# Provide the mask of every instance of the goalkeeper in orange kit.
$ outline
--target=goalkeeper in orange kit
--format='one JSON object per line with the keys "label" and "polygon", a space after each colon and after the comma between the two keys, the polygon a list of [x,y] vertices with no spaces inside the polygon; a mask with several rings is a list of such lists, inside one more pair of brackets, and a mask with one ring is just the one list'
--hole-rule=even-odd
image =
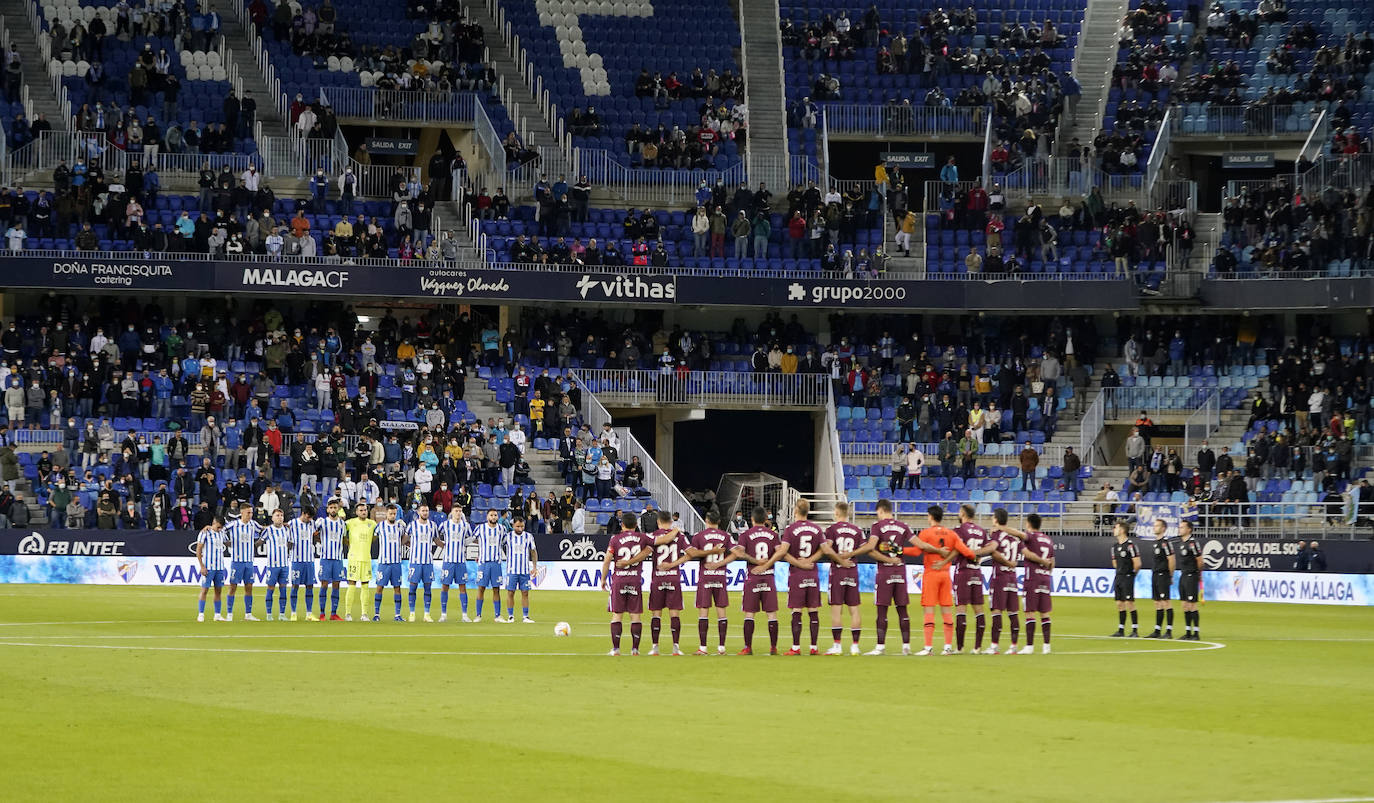
{"label": "goalkeeper in orange kit", "polygon": [[954,654],[954,630],[952,584],[947,562],[941,559],[955,551],[972,561],[978,558],[955,532],[941,525],[944,512],[941,507],[932,505],[926,510],[929,526],[911,539],[913,545],[918,539],[939,551],[933,551],[920,545],[904,547],[903,554],[910,556],[922,555],[924,559],[921,600],[923,611],[924,648],[916,655],[931,655],[934,634],[936,608],[939,608],[943,624],[944,640],[943,655]]}

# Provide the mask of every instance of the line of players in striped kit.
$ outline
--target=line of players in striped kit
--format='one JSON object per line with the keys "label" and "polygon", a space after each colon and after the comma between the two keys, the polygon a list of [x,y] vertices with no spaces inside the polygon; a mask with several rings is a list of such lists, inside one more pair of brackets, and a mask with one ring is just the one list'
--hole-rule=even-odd
{"label": "line of players in striped kit", "polygon": [[[314,619],[314,590],[318,579],[318,620],[351,620],[356,600],[361,621],[380,621],[385,588],[394,588],[394,621],[402,622],[403,560],[409,551],[409,622],[417,619],[417,596],[423,599],[422,620],[430,622],[435,557],[440,560],[440,622],[446,621],[451,586],[458,586],[463,622],[481,622],[486,589],[491,589],[497,623],[514,622],[514,592],[520,591],[524,623],[534,623],[529,614],[530,577],[538,573],[538,557],[533,535],[524,529],[524,518],[516,516],[506,528],[493,509],[482,523],[473,528],[458,509],[441,521],[431,517],[428,505],[421,505],[410,523],[400,519],[397,506],[357,504],[353,518],[345,518],[339,500],[328,501],[325,516],[317,518],[309,508],[288,521],[280,508],[272,513],[271,524],[264,526],[253,520],[251,505],[242,505],[228,524],[218,516],[198,534],[196,556],[202,578],[196,621],[204,621],[207,595],[214,588],[214,621],[232,621],[239,585],[245,586],[244,620],[257,621],[253,613],[254,553],[260,544],[266,553],[266,619],[273,620],[274,596],[279,595],[279,617],[286,621],[289,589],[290,621],[300,621],[299,590],[304,587],[304,619]],[[477,558],[476,618],[468,618],[467,558]],[[364,610],[367,585],[375,579],[372,616]],[[506,616],[502,617],[500,595],[503,577],[507,596]],[[343,617],[339,615],[341,584],[346,581]],[[228,582],[227,612],[222,612],[222,588]]]}
{"label": "line of players in striped kit", "polygon": [[[891,608],[895,608],[904,656],[912,654],[907,573],[902,556],[922,557],[924,564],[921,597],[924,645],[917,655],[933,655],[937,617],[943,628],[943,656],[965,651],[969,615],[973,615],[972,653],[1002,653],[1003,613],[1007,618],[1009,645],[1005,654],[1032,654],[1037,630],[1042,634],[1042,653],[1050,653],[1054,546],[1036,513],[1025,516],[1025,529],[1011,527],[1006,509],[995,509],[991,530],[977,523],[973,506],[961,506],[955,528],[944,527],[945,510],[935,505],[926,510],[927,526],[918,533],[894,517],[892,502],[882,499],[876,505],[877,520],[866,532],[850,521],[851,509],[845,501],[834,504],[834,523],[824,527],[809,520],[810,503],[800,499],[793,510],[793,521],[779,533],[768,526],[767,512],[761,507],[752,511],[752,526],[736,539],[722,530],[716,512],[706,514],[707,527],[690,538],[673,525],[671,513],[660,512],[656,532],[643,533],[633,513],[622,516],[624,529],[609,541],[602,573],[602,589],[610,594],[612,656],[620,654],[626,616],[630,622],[631,654],[638,655],[643,634],[643,563],[651,564],[647,607],[651,615],[650,655],[658,655],[663,612],[669,612],[673,655],[679,655],[683,595],[679,567],[692,559],[700,562],[695,601],[698,617],[699,655],[709,655],[710,618],[717,620],[717,655],[725,655],[728,627],[728,566],[738,560],[749,564],[742,594],[744,655],[752,655],[756,615],[766,614],[771,654],[778,654],[779,627],[774,565],[788,563],[788,607],[791,613],[791,648],[785,655],[802,655],[803,614],[809,625],[809,655],[819,654],[821,595],[818,562],[831,562],[828,595],[833,643],[825,655],[840,655],[845,621],[850,626],[850,654],[861,654],[859,574],[855,559],[867,555],[876,561],[876,645],[867,655],[885,654]],[[990,644],[983,648],[986,625],[983,564],[991,562]],[[1025,645],[1018,647],[1022,621],[1016,569],[1025,560]]]}

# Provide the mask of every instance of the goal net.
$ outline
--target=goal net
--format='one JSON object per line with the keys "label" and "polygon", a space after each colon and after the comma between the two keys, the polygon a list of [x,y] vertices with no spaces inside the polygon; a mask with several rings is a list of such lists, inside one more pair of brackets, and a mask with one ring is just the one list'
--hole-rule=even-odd
{"label": "goal net", "polygon": [[716,500],[723,523],[731,520],[737,510],[744,512],[747,518],[756,506],[762,506],[771,513],[778,514],[790,510],[798,494],[784,479],[767,473],[735,473],[723,475],[717,490]]}

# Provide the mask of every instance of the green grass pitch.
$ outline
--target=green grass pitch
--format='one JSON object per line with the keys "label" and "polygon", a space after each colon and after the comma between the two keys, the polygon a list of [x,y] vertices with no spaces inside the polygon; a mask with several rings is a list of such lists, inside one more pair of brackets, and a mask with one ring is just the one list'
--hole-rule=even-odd
{"label": "green grass pitch", "polygon": [[[450,623],[194,623],[194,590],[77,586],[2,586],[0,590],[0,721],[7,740],[0,759],[6,799],[399,799],[678,800],[717,796],[748,800],[1256,801],[1366,798],[1374,787],[1374,609],[1213,603],[1203,607],[1204,644],[1104,639],[1117,622],[1110,600],[1057,599],[1054,654],[1010,657],[609,657],[604,596],[596,593],[534,593],[534,624]],[[695,613],[686,612],[683,647],[696,646]],[[864,609],[864,648],[873,645],[872,607]],[[559,619],[573,623],[571,639],[551,635]],[[731,626],[730,651],[741,646],[738,614]],[[1142,631],[1154,623],[1147,602],[1141,606]],[[828,612],[823,611],[822,646],[829,642]],[[791,638],[782,611],[783,648]]]}

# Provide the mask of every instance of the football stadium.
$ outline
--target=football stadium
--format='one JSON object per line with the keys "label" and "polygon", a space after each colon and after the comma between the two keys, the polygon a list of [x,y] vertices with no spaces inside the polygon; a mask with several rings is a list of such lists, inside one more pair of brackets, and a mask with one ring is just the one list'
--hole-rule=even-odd
{"label": "football stadium", "polygon": [[514,799],[877,799],[1339,803],[1373,799],[1374,511],[1374,8],[1342,0],[1008,0],[988,6],[869,0],[0,0],[0,672],[6,789],[13,800],[183,799],[229,789],[316,799],[458,793]]}

